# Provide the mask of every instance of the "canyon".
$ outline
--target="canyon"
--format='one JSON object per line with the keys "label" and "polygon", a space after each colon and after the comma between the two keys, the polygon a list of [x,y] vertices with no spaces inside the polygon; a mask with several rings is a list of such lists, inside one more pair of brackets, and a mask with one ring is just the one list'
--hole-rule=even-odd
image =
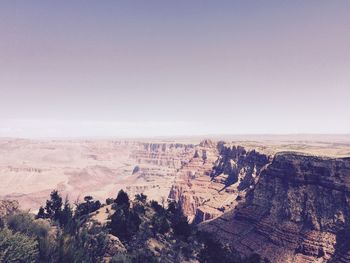
{"label": "canyon", "polygon": [[[207,156],[211,156],[208,152],[217,153],[218,157],[204,160],[197,155],[178,175],[177,179],[171,190],[170,197],[179,202],[187,216],[203,231],[212,233],[223,244],[228,244],[243,255],[257,253],[272,262],[350,262],[350,158],[342,156],[318,156],[314,154],[286,150],[282,151],[269,147],[253,147],[249,144],[234,144],[220,143],[215,147],[206,148]],[[202,167],[196,172],[192,172],[195,166]]]}
{"label": "canyon", "polygon": [[1,139],[0,144],[0,199],[18,200],[22,209],[36,211],[45,201],[53,189],[57,189],[63,196],[68,198],[72,203],[81,201],[87,195],[91,195],[102,201],[110,197],[115,197],[119,189],[125,189],[132,196],[138,193],[145,193],[152,199],[159,201],[166,199],[171,187],[175,172],[194,154],[194,145],[187,143],[148,142],[115,140],[51,140]]}
{"label": "canyon", "polygon": [[225,142],[214,138],[201,140],[200,138],[143,140],[42,140],[4,139],[0,140],[0,199],[17,200],[21,208],[35,211],[44,203],[52,189],[56,189],[73,201],[81,200],[85,195],[91,195],[100,200],[115,196],[119,189],[125,189],[130,196],[141,192],[163,204],[168,198],[177,201],[190,222],[196,224],[201,231],[212,233],[217,240],[233,248],[243,255],[257,253],[272,262],[350,262],[350,142],[344,138],[331,140],[327,138],[274,138],[266,137],[247,140],[240,138],[225,138]]}

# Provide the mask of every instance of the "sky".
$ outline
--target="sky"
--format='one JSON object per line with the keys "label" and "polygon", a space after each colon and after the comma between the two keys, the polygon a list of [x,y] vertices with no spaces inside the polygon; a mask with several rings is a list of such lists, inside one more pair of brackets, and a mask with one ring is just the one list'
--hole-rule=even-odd
{"label": "sky", "polygon": [[0,4],[0,137],[46,137],[121,136],[126,137],[223,134],[345,133],[350,133],[350,1],[295,0],[291,1],[232,1],[168,0],[151,1],[91,1],[87,0],[67,1],[2,0]]}

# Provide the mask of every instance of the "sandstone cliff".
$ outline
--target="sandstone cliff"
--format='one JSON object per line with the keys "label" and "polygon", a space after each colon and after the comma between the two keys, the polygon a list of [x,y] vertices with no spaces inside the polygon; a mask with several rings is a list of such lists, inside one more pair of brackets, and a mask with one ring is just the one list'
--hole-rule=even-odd
{"label": "sandstone cliff", "polygon": [[[254,186],[261,169],[270,162],[270,156],[256,152],[255,150],[246,150],[244,147],[227,145],[223,143],[214,144],[213,142],[206,140],[197,147],[195,156],[186,164],[179,171],[176,176],[176,180],[170,192],[169,198],[176,200],[180,203],[186,215],[192,220],[198,223],[215,218],[221,215],[225,212],[235,207],[238,203],[243,201],[245,196],[246,191]],[[203,151],[205,158],[203,159]]]}
{"label": "sandstone cliff", "polygon": [[[333,158],[321,157],[294,152],[279,152],[275,153],[260,151],[235,145],[202,143],[196,147],[195,156],[179,170],[169,196],[180,203],[186,215],[192,220],[199,225],[202,230],[214,233],[219,240],[229,244],[243,254],[247,255],[256,252],[274,262],[350,262],[350,158]],[[202,151],[206,152],[206,161],[202,157]]]}
{"label": "sandstone cliff", "polygon": [[262,168],[253,187],[247,191],[246,199],[235,208],[222,216],[202,225],[202,229],[215,233],[224,242],[228,242],[239,251],[244,254],[256,252],[269,259],[273,262],[325,262],[330,259],[336,262],[350,262],[349,252],[350,248],[350,158],[341,158],[335,159],[318,157],[301,154],[285,152],[276,154],[271,162]]}

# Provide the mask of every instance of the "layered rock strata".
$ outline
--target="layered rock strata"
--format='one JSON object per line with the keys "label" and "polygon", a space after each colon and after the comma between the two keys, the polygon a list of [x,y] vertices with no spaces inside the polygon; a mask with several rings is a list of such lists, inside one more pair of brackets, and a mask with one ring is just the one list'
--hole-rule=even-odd
{"label": "layered rock strata", "polygon": [[236,207],[224,215],[201,225],[203,230],[215,233],[222,242],[227,242],[243,254],[258,253],[273,262],[325,262],[329,261],[336,262],[350,262],[350,158],[342,158],[334,159],[287,152],[276,154],[271,162],[262,168],[253,187],[247,191],[245,200]]}
{"label": "layered rock strata", "polygon": [[44,203],[53,189],[59,190],[63,197],[67,195],[71,202],[82,200],[85,195],[91,195],[102,201],[109,197],[116,196],[120,189],[127,189],[130,195],[142,192],[149,196],[149,198],[157,200],[166,199],[169,193],[176,171],[194,155],[194,148],[193,144],[138,141],[94,140],[51,140],[47,141],[35,140],[13,140],[0,140],[0,199],[14,199],[19,201],[23,209],[37,210]]}
{"label": "layered rock strata", "polygon": [[176,176],[176,180],[170,192],[169,198],[179,202],[188,218],[196,223],[200,223],[217,217],[221,215],[225,212],[233,208],[245,199],[245,193],[249,188],[254,187],[255,182],[260,171],[269,161],[269,156],[259,153],[254,150],[248,151],[242,147],[238,146],[227,146],[223,143],[214,144],[213,142],[204,141],[197,148],[194,157],[180,169]]}

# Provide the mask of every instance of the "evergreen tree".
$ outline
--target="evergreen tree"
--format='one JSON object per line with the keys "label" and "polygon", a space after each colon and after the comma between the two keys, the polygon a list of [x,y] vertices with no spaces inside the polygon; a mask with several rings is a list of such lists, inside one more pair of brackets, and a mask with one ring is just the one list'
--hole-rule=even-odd
{"label": "evergreen tree", "polygon": [[135,197],[136,200],[143,203],[146,203],[147,199],[147,196],[142,193],[140,194],[136,194]]}
{"label": "evergreen tree", "polygon": [[63,201],[62,203],[62,198],[59,194],[57,190],[53,190],[50,195],[50,200],[47,200],[45,209],[48,216],[50,218],[55,221],[57,221],[59,220],[62,209]]}
{"label": "evergreen tree", "polygon": [[117,209],[113,215],[111,217],[110,227],[111,229],[111,233],[119,238],[120,240],[125,241],[129,239],[129,233],[127,225],[127,216],[126,211],[125,211],[122,209]]}
{"label": "evergreen tree", "polygon": [[85,196],[84,199],[84,201],[88,203],[92,201],[93,199],[93,197],[91,196]]}
{"label": "evergreen tree", "polygon": [[117,197],[115,201],[115,207],[114,205],[115,213],[111,217],[111,221],[109,225],[110,229],[111,229],[111,233],[119,238],[123,241],[128,241],[138,232],[141,221],[140,216],[139,218],[138,212],[142,214],[144,212],[144,208],[141,209],[141,203],[140,206],[136,206],[136,209],[130,209],[130,202],[127,193],[122,190],[120,190]]}
{"label": "evergreen tree", "polygon": [[72,221],[73,213],[72,209],[67,198],[66,197],[62,212],[61,213],[59,221],[61,226],[67,226]]}
{"label": "evergreen tree", "polygon": [[130,206],[130,203],[128,195],[125,191],[121,190],[120,190],[115,201],[115,204],[121,208],[125,210],[128,210]]}
{"label": "evergreen tree", "polygon": [[174,234],[181,238],[186,239],[191,235],[192,229],[191,225],[188,223],[188,219],[187,218],[183,213],[182,209],[181,208],[176,202],[173,201],[169,203],[167,211],[168,219],[169,217],[171,224],[172,229],[173,227]]}
{"label": "evergreen tree", "polygon": [[76,209],[75,216],[78,217],[84,216],[96,211],[97,210],[101,207],[101,205],[100,201],[94,201],[92,196],[86,196],[85,195],[84,200],[86,202],[78,204]]}

